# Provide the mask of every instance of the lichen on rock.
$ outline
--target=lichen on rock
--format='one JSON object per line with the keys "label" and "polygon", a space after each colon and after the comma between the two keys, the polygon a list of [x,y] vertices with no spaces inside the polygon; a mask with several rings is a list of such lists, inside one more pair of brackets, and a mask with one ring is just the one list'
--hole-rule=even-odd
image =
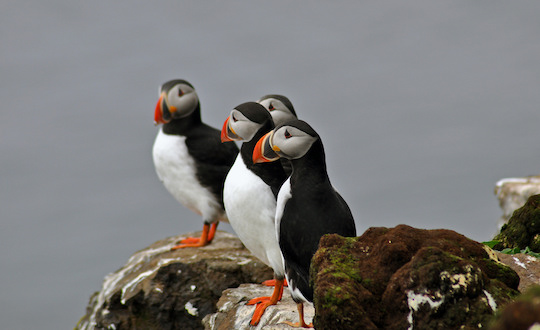
{"label": "lichen on rock", "polygon": [[474,328],[485,326],[496,310],[516,296],[519,279],[516,273],[508,267],[492,259],[481,244],[449,230],[423,230],[401,225],[394,228],[370,228],[362,236],[354,238],[344,238],[337,235],[326,235],[321,239],[320,246],[312,261],[311,277],[314,289],[315,327],[321,329],[331,329],[337,327],[341,329],[375,329],[379,328],[398,329],[412,329],[443,328],[447,329]]}

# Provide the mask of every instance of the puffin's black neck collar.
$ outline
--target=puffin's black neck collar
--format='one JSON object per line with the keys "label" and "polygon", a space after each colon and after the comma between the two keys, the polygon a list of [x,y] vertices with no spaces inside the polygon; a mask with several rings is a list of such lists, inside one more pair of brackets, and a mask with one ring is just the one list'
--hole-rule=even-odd
{"label": "puffin's black neck collar", "polygon": [[196,108],[189,116],[182,118],[178,119],[174,119],[167,123],[163,124],[163,132],[167,134],[183,135],[191,129],[196,126],[201,124],[200,104],[197,104]]}
{"label": "puffin's black neck collar", "polygon": [[253,152],[258,141],[261,137],[274,128],[274,123],[269,119],[257,132],[251,140],[243,143],[240,152],[244,163],[249,170],[262,179],[265,183],[271,187],[272,191],[276,197],[281,186],[287,177],[280,161],[253,164]]}

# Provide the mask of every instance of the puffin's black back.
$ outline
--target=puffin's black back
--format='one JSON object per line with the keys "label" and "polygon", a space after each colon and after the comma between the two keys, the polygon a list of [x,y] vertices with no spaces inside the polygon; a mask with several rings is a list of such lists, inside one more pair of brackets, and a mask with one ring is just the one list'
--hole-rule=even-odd
{"label": "puffin's black back", "polygon": [[175,119],[163,125],[163,132],[167,134],[172,134],[186,137],[186,144],[189,153],[193,158],[196,164],[196,173],[198,181],[204,186],[208,188],[219,201],[223,208],[223,187],[225,179],[239,152],[238,148],[234,142],[221,143],[221,131],[202,123],[200,112],[200,104],[198,104],[196,110],[188,116],[180,119]]}
{"label": "puffin's black back", "polygon": [[308,300],[313,301],[313,290],[309,285],[309,270],[312,257],[318,248],[320,238],[324,235],[330,233],[336,233],[340,235],[349,237],[356,236],[356,230],[353,216],[347,204],[338,192],[334,190],[327,175],[322,143],[319,138],[313,145],[306,155],[299,159],[292,161],[293,171],[291,178],[291,197],[286,203],[280,223],[279,242],[285,261],[286,274]]}

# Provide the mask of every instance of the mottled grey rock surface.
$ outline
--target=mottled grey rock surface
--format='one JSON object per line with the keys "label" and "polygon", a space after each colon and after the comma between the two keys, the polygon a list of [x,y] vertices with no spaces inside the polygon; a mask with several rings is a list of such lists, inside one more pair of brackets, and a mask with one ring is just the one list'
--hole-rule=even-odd
{"label": "mottled grey rock surface", "polygon": [[511,255],[502,253],[498,251],[494,251],[499,261],[513,269],[518,275],[520,277],[520,281],[518,289],[521,292],[525,292],[529,288],[534,285],[540,285],[540,259],[529,255],[520,253]]}
{"label": "mottled grey rock surface", "polygon": [[205,315],[216,312],[216,304],[224,289],[236,287],[243,283],[258,283],[272,278],[272,270],[254,257],[249,252],[234,235],[219,230],[212,244],[201,248],[188,248],[170,251],[171,247],[182,238],[189,236],[197,236],[201,233],[193,233],[161,240],[142,250],[133,254],[125,265],[117,271],[106,276],[101,290],[93,295],[87,308],[87,313],[77,324],[75,329],[203,329],[202,320]]}
{"label": "mottled grey rock surface", "polygon": [[[282,321],[298,322],[298,313],[296,305],[292,299],[287,288],[285,288],[282,300],[276,305],[268,307],[263,315],[260,322],[257,326],[253,327],[249,324],[256,306],[244,304],[250,299],[262,296],[271,296],[273,288],[255,284],[244,284],[239,287],[225,290],[217,305],[218,309],[217,313],[206,316],[203,321],[206,330],[246,329],[261,330],[294,329]],[[304,304],[305,321],[310,324],[314,316],[314,309],[312,304]]]}

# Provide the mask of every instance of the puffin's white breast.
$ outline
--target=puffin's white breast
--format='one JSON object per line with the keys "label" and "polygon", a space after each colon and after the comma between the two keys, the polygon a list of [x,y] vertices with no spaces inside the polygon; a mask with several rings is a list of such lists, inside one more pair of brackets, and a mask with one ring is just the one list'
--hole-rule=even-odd
{"label": "puffin's white breast", "polygon": [[284,270],[283,261],[277,240],[274,221],[276,206],[276,201],[270,187],[263,181],[246,167],[240,154],[239,154],[225,181],[224,192],[224,202],[227,216],[231,225],[244,245],[259,259],[274,269],[274,272],[279,275],[284,275]]}
{"label": "puffin's white breast", "polygon": [[203,216],[203,220],[210,221],[224,216],[220,205],[210,190],[202,186],[197,179],[196,174],[195,162],[189,154],[185,142],[186,138],[182,136],[165,134],[161,129],[156,138],[153,148],[153,159],[157,175],[169,192],[183,205],[193,211]]}

